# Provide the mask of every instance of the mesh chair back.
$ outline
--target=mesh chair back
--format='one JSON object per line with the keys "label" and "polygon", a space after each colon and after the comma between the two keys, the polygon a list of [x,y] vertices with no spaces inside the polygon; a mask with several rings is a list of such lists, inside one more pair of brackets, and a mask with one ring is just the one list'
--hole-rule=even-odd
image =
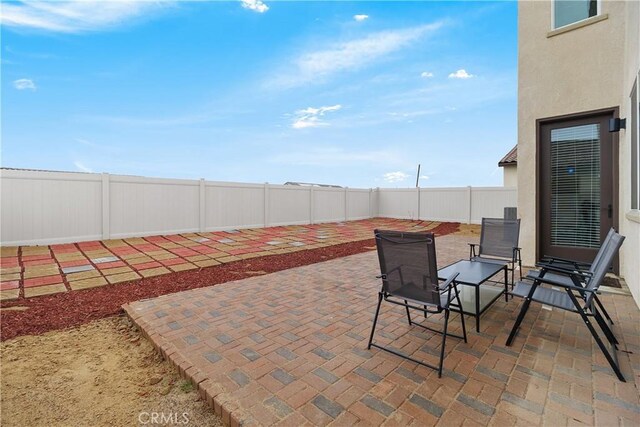
{"label": "mesh chair back", "polygon": [[375,236],[383,283],[383,291],[392,295],[403,296],[411,294],[413,299],[426,303],[440,306],[440,296],[438,288],[438,280],[434,233],[421,233],[375,230]]}
{"label": "mesh chair back", "polygon": [[520,224],[520,219],[514,219],[488,218],[483,218],[482,223],[479,255],[485,255],[512,259],[514,255],[514,248],[518,247]]}
{"label": "mesh chair back", "polygon": [[[610,238],[608,240],[608,245],[606,241],[604,242],[598,254],[602,253],[602,254],[597,263],[593,263],[589,271],[593,274],[589,279],[586,287],[594,291],[598,289],[601,283],[609,269],[609,267],[622,244],[625,238],[625,237],[614,231]],[[589,304],[595,293],[588,293],[586,302]]]}
{"label": "mesh chair back", "polygon": [[[611,228],[608,233],[602,244],[593,261],[591,265],[590,270],[595,269],[597,265],[600,261],[603,255],[606,250],[606,247],[611,243],[611,239],[616,233],[615,229]],[[607,268],[609,267],[608,265]]]}

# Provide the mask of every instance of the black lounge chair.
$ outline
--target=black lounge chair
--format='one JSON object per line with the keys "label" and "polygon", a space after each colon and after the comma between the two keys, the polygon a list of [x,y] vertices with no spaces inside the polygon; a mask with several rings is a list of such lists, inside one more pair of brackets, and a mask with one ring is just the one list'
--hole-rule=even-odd
{"label": "black lounge chair", "polygon": [[[372,327],[368,348],[375,347],[438,371],[439,378],[441,376],[447,335],[467,340],[463,314],[461,317],[463,336],[447,333],[451,305],[462,307],[455,281],[457,272],[442,283],[438,281],[434,233],[417,233],[375,230],[376,243],[381,271],[382,287],[378,295],[378,302]],[[439,365],[435,366],[413,358],[393,349],[381,346],[373,342],[374,334],[382,300],[405,307],[409,325],[415,325],[442,334]],[[411,321],[410,309],[421,311],[426,318],[428,313],[444,313],[444,326],[442,331]],[[454,299],[457,303],[453,304]]]}
{"label": "black lounge chair", "polygon": [[[506,343],[507,347],[511,345],[532,301],[579,314],[619,380],[625,381],[619,366],[616,353],[618,341],[596,307],[597,293],[613,259],[617,253],[625,238],[614,231],[601,246],[596,261],[586,271],[582,270],[564,268],[548,263],[538,264],[541,270],[530,272],[527,276],[533,283],[518,281],[511,294],[525,299]],[[605,345],[591,321],[592,317],[598,325],[611,345],[611,352]],[[542,285],[549,285],[555,288],[549,288]]]}
{"label": "black lounge chair", "polygon": [[[579,261],[545,255],[544,255],[538,265],[546,265],[573,271],[577,271],[583,273],[587,273],[589,269],[598,264],[606,250],[606,248],[610,243],[612,238],[616,233],[615,229],[612,227],[609,231],[602,244],[592,263],[587,263]],[[599,299],[597,295],[593,295],[595,300],[603,314],[612,326],[613,325],[613,321]],[[569,277],[555,274],[554,277],[559,280],[571,281]],[[606,267],[610,268],[610,265]]]}
{"label": "black lounge chair", "polygon": [[487,218],[483,218],[479,244],[469,243],[469,260],[473,260],[485,262],[508,263],[508,269],[511,273],[511,283],[513,288],[515,276],[515,265],[518,264],[519,268],[520,280],[522,280],[522,265],[520,248],[518,246],[520,226],[520,219]]}

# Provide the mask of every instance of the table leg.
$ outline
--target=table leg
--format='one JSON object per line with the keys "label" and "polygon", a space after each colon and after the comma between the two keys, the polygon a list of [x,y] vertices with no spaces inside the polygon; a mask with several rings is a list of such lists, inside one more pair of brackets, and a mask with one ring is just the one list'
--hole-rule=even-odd
{"label": "table leg", "polygon": [[505,301],[508,302],[508,271],[507,266],[504,267],[505,279]]}
{"label": "table leg", "polygon": [[480,292],[479,290],[480,286],[475,286],[475,291],[476,295],[475,300],[475,306],[476,330],[479,334],[480,330]]}

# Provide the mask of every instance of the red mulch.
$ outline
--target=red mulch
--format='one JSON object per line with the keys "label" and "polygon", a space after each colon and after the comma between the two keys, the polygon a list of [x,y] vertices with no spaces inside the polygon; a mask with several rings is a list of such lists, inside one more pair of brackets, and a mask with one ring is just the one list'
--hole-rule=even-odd
{"label": "red mulch", "polygon": [[[29,307],[23,311],[11,311],[1,310],[0,315],[0,337],[2,341],[23,335],[37,335],[50,331],[75,326],[99,319],[122,313],[122,305],[130,302],[176,292],[213,285],[254,276],[250,272],[261,271],[271,273],[300,266],[312,264],[368,251],[373,249],[375,240],[366,240],[278,255],[274,255],[234,262],[200,269],[173,273],[120,284],[109,285],[80,291],[74,291],[2,303],[1,308],[16,306]],[[431,231],[440,236],[458,231],[459,223],[442,223]]]}

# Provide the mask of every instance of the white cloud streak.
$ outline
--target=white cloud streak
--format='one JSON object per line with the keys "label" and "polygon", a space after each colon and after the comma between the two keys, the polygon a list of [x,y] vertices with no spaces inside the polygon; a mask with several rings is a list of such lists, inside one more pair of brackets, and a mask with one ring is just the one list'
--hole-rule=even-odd
{"label": "white cloud streak", "polygon": [[77,33],[102,30],[115,27],[133,19],[141,17],[172,3],[167,1],[136,1],[132,0],[112,1],[101,1],[79,0],[77,1],[33,1],[17,3],[3,3],[0,9],[0,21],[4,26],[18,28],[28,28],[52,32]]}
{"label": "white cloud streak", "polygon": [[241,0],[242,6],[243,8],[251,10],[258,13],[263,13],[269,10],[269,7],[264,3],[260,0]]}
{"label": "white cloud streak", "polygon": [[353,19],[359,22],[363,21],[369,18],[369,15],[363,14],[357,14],[353,16]]}
{"label": "white cloud streak", "polygon": [[424,71],[426,72],[422,72],[420,76],[423,78],[430,78],[434,77],[434,74],[431,72]]}
{"label": "white cloud streak", "polygon": [[444,24],[440,22],[420,26],[379,32],[358,39],[335,43],[327,48],[301,54],[290,63],[286,68],[293,68],[293,72],[278,72],[278,76],[269,83],[278,87],[290,88],[320,81],[339,72],[357,70],[380,60],[386,56],[410,45],[428,34],[436,31]]}
{"label": "white cloud streak", "polygon": [[458,79],[468,79],[474,77],[474,75],[469,73],[464,69],[460,69],[455,72],[448,75],[449,78]]}
{"label": "white cloud streak", "polygon": [[13,83],[15,88],[18,90],[30,90],[35,91],[37,88],[34,82],[30,79],[23,78],[21,79],[15,80]]}
{"label": "white cloud streak", "polygon": [[300,129],[323,126],[327,126],[329,124],[321,119],[326,113],[338,111],[343,107],[339,104],[331,106],[325,106],[316,108],[312,107],[296,111],[294,121],[291,126],[293,129]]}
{"label": "white cloud streak", "polygon": [[392,183],[402,182],[409,178],[409,175],[405,173],[400,171],[395,171],[397,172],[390,172],[386,173],[383,175],[383,179],[387,182]]}
{"label": "white cloud streak", "polygon": [[74,164],[76,168],[80,171],[89,173],[93,173],[94,171],[90,168],[86,166],[82,163],[79,161],[74,161]]}

